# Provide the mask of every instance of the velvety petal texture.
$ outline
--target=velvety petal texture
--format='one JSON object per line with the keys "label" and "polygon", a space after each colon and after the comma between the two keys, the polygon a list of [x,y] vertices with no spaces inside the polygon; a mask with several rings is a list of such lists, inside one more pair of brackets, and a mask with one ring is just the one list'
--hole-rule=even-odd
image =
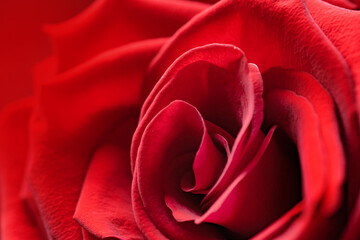
{"label": "velvety petal texture", "polygon": [[11,104],[0,114],[0,238],[8,240],[27,239],[87,240],[114,239],[211,239],[356,240],[360,238],[360,116],[360,31],[359,0],[198,0],[96,0],[79,15],[63,23],[43,27],[51,40],[52,54],[34,67],[34,96]]}
{"label": "velvety petal texture", "polygon": [[[63,239],[72,239],[80,237],[81,232],[78,224],[72,219],[89,162],[106,135],[119,124],[130,117],[136,116],[139,90],[142,69],[147,63],[161,42],[156,42],[140,47],[127,48],[122,51],[100,57],[93,62],[87,63],[69,72],[55,76],[50,80],[40,84],[37,106],[33,114],[31,125],[31,135],[30,158],[25,187],[32,189],[27,201],[37,201],[33,203],[33,214],[42,216],[42,222],[48,233]],[[114,64],[120,64],[123,68],[114,68]],[[127,87],[133,90],[121,94]],[[117,81],[118,77],[123,81]]]}
{"label": "velvety petal texture", "polygon": [[[89,164],[94,160],[94,165],[105,154],[109,160],[123,158],[124,163],[129,164],[130,160],[126,154],[126,148],[129,147],[133,127],[127,129],[123,126],[123,132],[118,133],[121,139],[120,152],[108,153],[108,143],[104,142],[110,132],[120,127],[132,119],[136,119],[139,111],[141,84],[144,73],[151,59],[165,41],[165,37],[170,35],[180,26],[195,14],[208,5],[197,3],[168,3],[164,1],[121,2],[115,1],[97,1],[80,15],[63,24],[45,27],[52,39],[54,55],[38,65],[35,70],[35,101],[30,122],[29,152],[21,151],[24,155],[28,154],[24,168],[22,192],[32,218],[36,220],[39,229],[50,239],[79,239],[83,237],[95,237],[142,238],[142,233],[133,229],[138,229],[134,224],[128,223],[130,217],[124,216],[120,219],[109,216],[98,217],[107,220],[113,225],[105,229],[83,216],[83,199],[86,198],[85,208],[99,204],[96,200],[87,200],[87,185],[92,185],[92,170],[87,174]],[[131,181],[131,175],[128,171],[128,176],[122,176],[127,180],[119,187],[120,195],[128,195],[122,200],[129,205]],[[135,14],[149,15],[132,26],[130,16]],[[167,18],[167,25],[155,32],[151,30],[162,20]],[[132,217],[131,203],[125,211]],[[128,226],[128,230],[113,230],[124,226]],[[107,176],[106,163],[102,172]],[[180,14],[179,8],[183,9],[182,14],[174,15],[174,11]],[[126,168],[120,164],[119,168],[126,172]],[[81,227],[73,218],[74,214],[77,221],[81,223]],[[115,28],[119,34],[113,34]],[[93,30],[100,32],[94,35]],[[118,10],[126,14],[118,14]],[[148,29],[148,34],[143,32]],[[120,200],[119,206],[123,206]]]}
{"label": "velvety petal texture", "polygon": [[[299,238],[314,239],[318,238],[337,239],[343,227],[341,208],[346,161],[335,111],[335,107],[329,94],[312,76],[305,73],[277,68],[271,69],[263,75],[265,84],[264,107],[262,97],[262,79],[255,65],[247,64],[240,50],[230,45],[212,44],[191,50],[176,60],[158,82],[143,105],[141,119],[133,139],[133,170],[137,181],[133,188],[143,202],[139,209],[147,214],[146,222],[152,221],[151,228],[156,229],[170,238],[181,238],[180,232],[184,231],[184,236],[191,234],[193,230],[184,227],[178,228],[185,222],[198,224],[213,223],[225,227],[224,236],[239,238],[270,238],[295,239]],[[193,165],[193,186],[196,186],[197,172],[196,170],[199,156],[204,156],[209,161],[213,161],[203,153],[206,128],[206,122],[202,120],[203,129],[196,138],[195,130],[185,129],[179,125],[191,121],[179,118],[191,114],[178,110],[178,105],[191,109],[205,119],[231,133],[235,129],[234,141],[229,156],[223,149],[223,157],[219,152],[220,159],[227,159],[221,174],[211,171],[211,163],[202,165],[210,168],[206,173],[219,175],[217,182],[198,191],[194,188],[179,189],[183,180],[190,177],[186,174]],[[233,96],[241,101],[237,108],[241,116],[237,125],[226,124],[226,118],[220,121],[210,113],[218,111],[216,106],[236,106],[237,101],[228,100],[226,104],[220,90],[226,91],[226,96]],[[263,107],[265,112],[265,126],[278,125],[280,133],[272,140],[275,128],[271,129],[266,137],[261,128]],[[284,140],[292,141],[297,150],[296,152],[281,151],[281,146],[285,147]],[[166,193],[170,189],[161,186],[162,182],[168,184],[182,193]],[[207,102],[216,101],[220,105],[212,104],[211,111],[202,105],[202,99]],[[222,88],[217,87],[217,94],[210,94],[213,83],[215,87],[218,80],[222,82]],[[233,80],[239,87],[226,88]],[[196,65],[197,70],[187,74],[188,69]],[[208,74],[195,75],[202,72],[202,67],[206,67]],[[337,225],[330,231],[324,231],[328,226],[333,226],[335,221]],[[281,199],[277,193],[286,192],[286,198]],[[226,70],[230,74],[222,75],[216,73]],[[208,84],[193,88],[196,83]],[[188,138],[187,132],[193,132],[192,138]],[[179,117],[165,117],[171,113]],[[215,114],[222,119],[225,114]],[[169,176],[160,172],[172,172]],[[221,60],[221,65],[212,59]],[[197,94],[191,93],[192,89],[196,89]],[[141,226],[144,219],[138,218]],[[156,140],[160,141],[158,146],[154,145]],[[159,186],[157,190],[149,186]],[[279,222],[271,223],[280,218]],[[207,101],[207,96],[213,97]],[[256,190],[261,197],[257,197]]]}
{"label": "velvety petal texture", "polygon": [[[348,151],[357,160],[359,156],[359,119],[357,111],[356,94],[354,90],[354,77],[351,73],[351,67],[338,49],[321,30],[310,14],[304,2],[299,0],[287,1],[237,1],[225,0],[202,12],[182,27],[162,49],[152,62],[147,75],[148,81],[144,88],[145,95],[149,92],[170,64],[178,57],[189,49],[213,42],[222,43],[230,43],[242,49],[250,62],[256,63],[262,73],[273,67],[280,66],[286,68],[295,69],[307,72],[314,76],[317,81],[321,83],[333,98],[339,111],[342,126]],[[352,58],[358,56],[359,50],[355,43],[349,52]],[[356,30],[350,32],[350,40],[356,34]],[[322,13],[326,8],[319,7],[318,11]],[[353,16],[349,19],[356,21],[357,17]],[[353,28],[358,30],[356,23]],[[357,14],[355,12],[343,15]]]}
{"label": "velvety petal texture", "polygon": [[[140,226],[144,226],[143,230],[145,235],[150,236],[155,229],[171,239],[181,239],[187,236],[196,236],[207,223],[214,223],[227,229],[222,233],[223,237],[247,238],[254,235],[288,210],[300,199],[301,193],[295,189],[300,189],[299,165],[297,161],[286,161],[288,155],[281,152],[277,140],[270,144],[275,128],[271,129],[267,136],[260,129],[263,117],[262,78],[255,64],[248,64],[241,50],[231,45],[219,44],[212,44],[190,50],[175,61],[158,82],[143,105],[141,119],[132,142],[134,175],[136,180],[133,186],[133,194],[141,197],[134,203],[141,205],[134,208]],[[288,194],[288,198],[281,200],[272,193],[282,191]],[[282,174],[277,175],[281,172],[292,172],[292,178]],[[255,202],[257,191],[263,196]],[[218,165],[218,171],[213,171],[213,164]],[[216,136],[222,136],[221,143]],[[201,183],[205,186],[197,188]],[[238,120],[232,123],[231,119]],[[278,163],[273,161],[278,158]]]}
{"label": "velvety petal texture", "polygon": [[[297,146],[302,170],[303,196],[303,211],[302,215],[285,234],[285,239],[288,237],[293,238],[296,232],[295,227],[305,239],[317,237],[336,239],[335,233],[331,231],[324,231],[326,226],[331,226],[330,218],[327,218],[339,211],[340,206],[345,173],[345,156],[341,140],[339,134],[339,127],[335,120],[336,118],[335,109],[331,99],[327,92],[310,76],[304,73],[291,71],[287,71],[280,69],[272,69],[264,74],[265,92],[264,100],[265,104],[265,122],[269,121],[269,125],[276,124],[285,131]],[[316,218],[322,218],[322,221],[317,222]],[[339,228],[333,231],[338,232],[342,226],[338,226]],[[340,217],[335,219],[342,221]],[[332,132],[327,130],[332,128]]]}
{"label": "velvety petal texture", "polygon": [[109,135],[108,139],[96,150],[88,170],[74,216],[74,217],[86,230],[88,234],[92,233],[95,236],[101,239],[111,237],[118,239],[144,239],[136,224],[132,210],[131,195],[131,184],[132,178],[130,169],[129,154],[129,146],[132,133],[136,124],[136,118],[132,118],[126,122],[119,124],[119,128]]}
{"label": "velvety petal texture", "polygon": [[[340,8],[334,8],[319,1],[309,1],[307,5],[312,16],[326,35],[341,53],[344,57],[349,67],[353,77],[353,86],[355,93],[357,108],[357,112],[360,112],[360,40],[360,11],[352,11]],[[360,168],[360,151],[358,146],[356,149],[349,149],[349,205],[352,209],[356,201],[356,198],[360,192],[360,178],[359,174]],[[353,142],[357,143],[359,138],[359,133],[358,129],[353,129]],[[331,19],[327,18],[328,15],[332,15]]]}

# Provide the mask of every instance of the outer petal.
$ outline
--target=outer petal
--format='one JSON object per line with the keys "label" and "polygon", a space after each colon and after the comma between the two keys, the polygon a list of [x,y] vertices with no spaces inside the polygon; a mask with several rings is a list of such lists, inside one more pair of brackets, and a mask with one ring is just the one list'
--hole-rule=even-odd
{"label": "outer petal", "polygon": [[123,1],[111,0],[98,0],[81,14],[70,20],[64,23],[46,28],[52,37],[53,46],[57,60],[57,70],[61,72],[65,71],[95,56],[100,53],[109,49],[133,42],[154,38],[171,36],[175,31],[197,13],[205,9],[208,5],[195,2],[158,0],[154,1],[144,0],[127,0]]}
{"label": "outer petal", "polygon": [[[353,77],[356,96],[356,100],[358,113],[360,113],[360,12],[334,7],[317,0],[311,0],[306,3],[313,18],[326,35],[333,43],[345,58],[346,61],[350,68]],[[349,202],[350,208],[354,205],[356,197],[360,188],[360,149],[358,144],[360,140],[360,130],[354,127],[352,130],[352,141],[347,142],[348,147],[349,167]],[[341,113],[344,109],[339,109]]]}
{"label": "outer petal", "polygon": [[41,77],[51,76],[40,84],[35,112],[32,119],[31,126],[30,165],[27,173],[29,178],[24,187],[31,189],[28,199],[34,213],[43,217],[41,223],[47,231],[48,237],[53,237],[61,239],[74,239],[81,238],[81,228],[72,218],[91,156],[108,132],[114,128],[119,121],[138,112],[140,84],[144,70],[155,53],[162,44],[162,40],[155,40],[136,44],[105,53],[61,75],[42,75]]}
{"label": "outer petal", "polygon": [[28,99],[13,103],[7,107],[1,115],[0,124],[0,182],[1,198],[0,239],[15,240],[25,239],[34,240],[40,240],[42,235],[33,218],[28,214],[28,210],[22,201],[20,195],[20,191],[27,163],[28,141],[28,123],[32,107],[32,101]]}
{"label": "outer petal", "polygon": [[119,239],[144,239],[134,219],[131,197],[131,187],[132,177],[130,169],[130,160],[129,153],[131,136],[136,126],[136,117],[127,121],[119,123],[119,128],[115,132],[110,134],[109,140],[106,141],[99,147],[94,155],[87,173],[74,217],[87,231],[100,238],[113,237]]}
{"label": "outer petal", "polygon": [[54,23],[67,19],[86,7],[93,0],[64,0],[60,1],[56,0],[35,0],[31,1],[15,0],[10,1],[0,1],[0,27],[1,31],[0,46],[0,104],[0,110],[8,103],[31,94],[33,90],[31,74],[31,71],[34,64],[50,54],[50,44],[42,30],[42,25],[46,23]]}

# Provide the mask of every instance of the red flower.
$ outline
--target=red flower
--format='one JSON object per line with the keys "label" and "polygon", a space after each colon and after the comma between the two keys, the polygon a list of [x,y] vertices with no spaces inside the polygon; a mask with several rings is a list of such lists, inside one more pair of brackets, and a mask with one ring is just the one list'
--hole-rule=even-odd
{"label": "red flower", "polygon": [[360,151],[359,121],[360,105],[360,17],[357,2],[331,1],[334,5],[316,0],[302,1],[298,0],[284,1],[260,0],[253,1],[225,0],[213,4],[188,1],[140,0],[130,1],[105,0],[94,3],[82,13],[69,21],[45,28],[52,41],[53,55],[35,67],[35,96],[12,104],[4,110],[0,123],[1,237],[5,239],[145,239],[358,239],[360,219]]}

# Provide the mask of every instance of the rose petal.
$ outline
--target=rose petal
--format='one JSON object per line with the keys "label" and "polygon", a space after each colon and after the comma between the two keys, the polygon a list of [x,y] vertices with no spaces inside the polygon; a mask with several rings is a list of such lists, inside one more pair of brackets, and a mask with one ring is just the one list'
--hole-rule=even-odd
{"label": "rose petal", "polygon": [[213,141],[207,131],[207,128],[205,127],[203,136],[198,150],[193,161],[193,165],[192,169],[194,174],[194,180],[193,184],[182,189],[189,192],[200,193],[205,192],[215,183],[222,171],[225,165],[227,158],[227,156],[216,147]]}
{"label": "rose petal", "polygon": [[43,236],[34,219],[28,214],[28,210],[23,203],[20,197],[20,191],[27,162],[28,142],[28,123],[32,107],[32,99],[26,99],[7,106],[2,113],[0,121],[0,166],[1,200],[0,223],[1,221],[0,236],[1,239],[14,240],[22,238],[34,240],[39,239]]}
{"label": "rose petal", "polygon": [[1,18],[0,25],[1,32],[0,45],[0,50],[1,54],[0,61],[0,110],[8,103],[29,95],[33,92],[32,78],[31,74],[33,65],[45,57],[50,53],[50,44],[47,39],[42,30],[43,23],[50,23],[58,22],[73,16],[92,2],[92,0],[76,0],[78,1],[66,0],[61,1],[55,0],[35,0],[31,1],[15,0],[10,1],[0,1],[0,14]]}
{"label": "rose petal", "polygon": [[354,3],[348,0],[324,0],[324,1],[334,5],[337,6],[344,8],[351,9],[356,9],[357,7],[358,6]]}
{"label": "rose petal", "polygon": [[[166,1],[162,0],[158,1],[138,0],[124,1],[108,0],[97,1],[88,8],[81,14],[70,20],[61,24],[47,27],[46,30],[50,35],[55,53],[58,63],[57,70],[61,72],[65,71],[91,58],[104,51],[130,43],[147,39],[171,36],[174,32],[194,15],[206,8],[209,5],[194,2],[178,1]],[[75,50],[77,54],[73,54]]]}
{"label": "rose petal", "polygon": [[[162,49],[153,61],[148,72],[144,94],[146,96],[171,64],[180,56],[190,49],[214,42],[232,44],[242,49],[245,53],[250,62],[256,63],[263,73],[271,67],[280,66],[285,68],[302,70],[309,73],[327,89],[334,100],[341,116],[341,124],[345,134],[346,143],[354,154],[359,149],[358,120],[355,103],[355,94],[353,88],[353,81],[348,64],[340,52],[321,30],[309,13],[304,2],[299,0],[283,1],[267,1],[263,0],[249,1],[235,1],[225,0],[200,13],[182,27]],[[349,12],[349,16],[356,14],[348,10],[340,10]],[[358,26],[351,24],[344,23],[350,26],[346,29]],[[336,36],[347,36],[347,30],[342,34]],[[350,32],[351,36],[358,31]]]}
{"label": "rose petal", "polygon": [[262,231],[251,238],[252,240],[273,239],[278,236],[286,230],[295,219],[297,219],[301,213],[303,209],[303,202],[301,201],[291,209],[288,211],[282,216],[275,221],[269,226]]}
{"label": "rose petal", "polygon": [[345,232],[344,233],[343,237],[340,239],[345,240],[354,240],[359,239],[360,235],[360,227],[359,229],[360,221],[360,193],[359,193],[356,204],[355,205],[352,213],[351,213],[349,221]]}
{"label": "rose petal", "polygon": [[287,89],[293,91],[297,94],[305,97],[312,105],[318,117],[321,128],[320,130],[324,147],[325,159],[326,161],[322,168],[326,169],[327,174],[326,178],[327,186],[326,192],[322,203],[323,205],[323,210],[329,214],[333,214],[340,206],[342,199],[343,192],[342,188],[345,180],[345,168],[346,160],[342,142],[340,135],[340,131],[335,111],[335,107],[330,96],[322,86],[312,77],[306,73],[278,68],[274,68],[263,74],[265,89],[266,93],[276,89]]}
{"label": "rose petal", "polygon": [[[186,170],[190,167],[191,169],[191,164],[194,160],[194,152],[189,152],[188,154],[184,154],[176,158],[172,161],[164,174],[164,179],[166,179],[166,184],[164,184],[164,198],[166,205],[171,211],[174,218],[177,222],[181,222],[192,221],[196,217],[200,215],[202,211],[200,207],[200,203],[202,198],[202,194],[196,194],[185,192],[179,187],[180,182],[179,180],[186,176]],[[203,171],[206,172],[208,167],[206,166],[202,166],[204,167]]]}
{"label": "rose petal", "polygon": [[[262,86],[261,82],[253,80],[254,69],[249,70],[245,59],[241,50],[230,45],[216,44],[212,44],[194,49],[181,56],[169,69],[164,75],[145,102],[143,106],[141,120],[133,138],[131,158],[133,168],[135,164],[137,150],[143,132],[147,125],[158,112],[172,101],[176,99],[181,99],[195,106],[201,113],[205,119],[217,125],[235,137],[243,124],[248,125],[252,117],[254,109],[256,109],[262,104],[261,99]],[[254,117],[254,123],[257,127],[262,121],[262,112],[259,108]],[[244,132],[247,127],[244,127]]]}
{"label": "rose petal", "polygon": [[149,239],[157,239],[161,240],[164,239],[168,239],[167,237],[163,235],[155,225],[155,224],[149,216],[143,204],[139,191],[138,182],[137,171],[136,168],[133,174],[132,195],[131,193],[135,219],[138,225],[145,236]]}
{"label": "rose petal", "polygon": [[[238,79],[238,81],[243,82],[244,80],[244,94],[245,104],[242,104],[241,109],[244,115],[242,124],[243,124],[235,140],[233,148],[231,152],[227,163],[223,172],[214,186],[207,195],[204,200],[209,206],[231,183],[247,166],[251,162],[258,151],[264,139],[263,135],[260,131],[260,127],[262,123],[263,115],[263,106],[262,93],[263,89],[261,76],[257,67],[253,64],[249,64],[249,74]],[[247,71],[247,69],[241,69],[240,67],[239,71]]]}
{"label": "rose petal", "polygon": [[233,233],[235,238],[249,238],[262,229],[271,223],[288,210],[300,199],[300,193],[295,189],[300,189],[299,184],[299,173],[296,159],[291,159],[282,149],[283,145],[271,139],[275,129],[273,127],[269,132],[253,161],[249,164],[245,170],[241,172],[222,194],[211,206],[205,214],[196,219],[196,223],[207,222],[215,223],[224,226]]}
{"label": "rose petal", "polygon": [[[191,168],[191,161],[186,161],[182,156],[196,151],[199,147],[204,130],[205,124],[199,112],[192,106],[187,103],[178,100],[173,102],[167,107],[162,110],[151,122],[146,129],[142,138],[139,150],[136,168],[137,174],[137,182],[141,199],[147,215],[161,232],[170,239],[182,239],[186,238],[197,239],[217,239],[222,238],[218,231],[218,228],[204,224],[197,226],[190,222],[178,223],[173,217],[164,200],[165,189],[169,182],[173,183],[177,181],[178,187],[180,191],[180,177],[175,178],[178,174],[174,176],[174,172],[168,171],[174,166],[182,166],[177,171],[181,173],[188,165],[187,169]],[[139,219],[139,221],[144,221],[144,219]]]}
{"label": "rose petal", "polygon": [[[350,68],[353,77],[353,81],[352,83],[355,89],[358,114],[360,113],[360,12],[347,10],[348,9],[335,8],[320,1],[312,0],[306,2],[310,12],[315,21],[344,57]],[[360,188],[360,160],[360,131],[358,126],[354,126],[348,134],[349,135],[345,145],[347,149],[349,160],[349,192],[349,209],[351,209],[355,202]],[[340,114],[345,110],[340,107]]]}
{"label": "rose petal", "polygon": [[[317,114],[314,110],[314,108],[309,100],[288,90],[274,90],[265,94],[264,98],[265,106],[265,118],[271,124],[276,124],[287,132],[287,133],[293,140],[298,148],[302,171],[303,191],[303,213],[289,228],[282,237],[285,239],[292,239],[301,236],[307,236],[310,231],[318,231],[310,224],[314,224],[313,217],[322,218],[323,214],[317,209],[324,195],[326,195],[327,185],[326,153],[324,146],[324,137],[321,130],[323,126],[321,125],[319,120],[322,116]],[[322,237],[327,238],[335,235],[330,231],[321,231]],[[315,224],[327,224],[327,221],[320,221]],[[340,231],[333,228],[332,230]]]}
{"label": "rose petal", "polygon": [[207,128],[209,129],[209,132],[214,142],[218,147],[221,146],[226,152],[228,158],[230,154],[230,151],[234,143],[234,138],[227,132],[223,129],[216,125],[206,120],[205,120]]}
{"label": "rose petal", "polygon": [[33,210],[43,217],[43,222],[48,230],[48,235],[61,239],[75,239],[81,237],[81,228],[72,218],[91,156],[106,134],[113,129],[120,120],[138,112],[140,82],[144,71],[149,61],[162,44],[162,40],[153,40],[128,46],[100,55],[96,58],[60,75],[47,75],[54,77],[40,84],[36,106],[31,124],[31,138],[29,166],[27,173],[27,184],[32,191],[28,202],[33,206]]}
{"label": "rose petal", "polygon": [[136,124],[136,117],[127,122],[119,123],[120,127],[109,138],[95,153],[88,170],[74,216],[75,219],[88,231],[101,239],[109,237],[113,237],[119,239],[144,239],[135,221],[132,208],[131,195],[131,187],[132,177],[130,169],[130,161],[129,152],[131,135],[135,128]]}
{"label": "rose petal", "polygon": [[91,234],[83,228],[82,229],[82,239],[85,240],[98,240],[101,238],[98,238]]}

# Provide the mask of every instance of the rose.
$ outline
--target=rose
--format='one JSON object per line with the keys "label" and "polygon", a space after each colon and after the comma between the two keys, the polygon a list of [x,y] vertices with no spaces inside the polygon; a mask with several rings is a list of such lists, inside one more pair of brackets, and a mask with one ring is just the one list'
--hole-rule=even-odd
{"label": "rose", "polygon": [[[140,238],[142,234],[150,238],[164,237],[185,238],[192,236],[210,238],[254,236],[261,238],[280,236],[286,239],[300,237],[307,239],[336,238],[343,232],[342,220],[349,218],[344,238],[357,239],[358,206],[352,206],[358,189],[356,164],[358,137],[354,95],[347,81],[358,81],[356,55],[360,49],[351,41],[358,36],[357,23],[342,29],[343,33],[334,34],[323,11],[332,11],[337,27],[343,24],[339,19],[354,19],[355,11],[344,17],[343,10],[318,2],[307,2],[312,16],[326,34],[326,38],[308,14],[303,3],[237,2],[224,1],[194,18],[169,40],[152,62],[141,86],[142,72],[163,41],[149,41],[114,49],[78,66],[84,60],[119,44],[156,36],[165,36],[172,31],[166,29],[160,33],[148,27],[147,22],[137,22],[128,39],[118,35],[107,35],[124,26],[123,19],[117,19],[115,29],[102,27],[104,17],[114,10],[116,3],[109,1],[104,4],[99,3],[69,24],[58,27],[53,33],[58,52],[55,59],[59,61],[56,73],[44,74],[44,69],[51,69],[51,58],[39,72],[40,85],[31,124],[30,159],[23,189],[28,203],[48,237],[63,239],[80,239],[79,226],[71,219],[76,206],[75,219],[81,224],[84,237],[105,237]],[[29,108],[16,105],[2,125],[7,131],[4,140],[16,130],[23,134],[27,130],[18,128],[16,124],[23,125],[28,115],[16,110]],[[136,119],[140,86],[145,96],[151,91],[142,108],[141,118],[132,142],[133,176],[129,168],[128,147]],[[136,8],[138,12],[151,6],[152,13],[161,6],[162,13],[172,10],[173,3],[164,6],[153,3],[143,7],[137,2],[125,4],[123,14]],[[93,45],[81,46],[90,29],[105,29]],[[284,163],[284,159],[294,156],[292,140],[299,151],[301,170],[294,161]],[[3,159],[21,158],[10,143],[8,152],[2,151]],[[290,169],[293,174],[277,175],[276,179],[269,173],[278,173],[280,169]],[[230,23],[234,31],[219,35],[225,24]],[[273,189],[289,193],[280,205],[279,194]],[[262,77],[254,64],[248,64],[239,47],[244,51],[247,58],[259,66]],[[203,179],[192,187],[192,163],[194,163],[195,180]],[[184,8],[200,9],[201,5],[189,3]],[[348,196],[349,201],[347,217],[343,196]],[[341,116],[340,122],[336,117],[332,98]],[[203,198],[200,194],[206,194],[206,204],[197,204]],[[205,155],[213,164],[208,166],[203,162]],[[18,119],[10,129],[8,122],[12,119]],[[256,194],[266,197],[266,202],[261,202]],[[32,228],[23,220],[19,226]],[[302,174],[302,191],[297,174]],[[348,190],[344,191],[343,185],[346,176]],[[208,87],[197,89],[188,83]],[[345,175],[344,164],[352,171]],[[188,193],[177,191],[178,184]],[[131,181],[133,186],[131,200],[129,195]],[[263,203],[273,207],[271,213]],[[16,167],[2,164],[9,170]],[[222,171],[228,155],[229,162]],[[207,189],[216,183],[215,190]],[[245,207],[230,202],[244,203]],[[270,39],[272,44],[261,42]],[[181,26],[177,23],[170,30]],[[18,172],[17,180],[23,175]],[[264,103],[264,123],[262,108]],[[336,50],[329,39],[337,46]],[[350,66],[352,77],[348,74]]]}
{"label": "rose", "polygon": [[[352,209],[358,189],[355,170],[359,158],[358,145],[358,120],[354,112],[357,102],[353,97],[360,96],[351,92],[351,87],[357,80],[359,66],[354,57],[360,46],[353,47],[354,51],[346,52],[351,37],[359,36],[359,32],[351,27],[349,39],[334,33],[322,11],[332,12],[338,20],[345,18],[343,10],[335,9],[321,2],[309,1],[307,6],[297,2],[283,3],[225,1],[197,16],[178,32],[155,59],[150,67],[147,82],[152,90],[143,106],[139,124],[133,139],[132,158],[134,169],[133,194],[135,201],[134,213],[140,226],[150,232],[147,236],[152,238],[156,228],[160,230],[160,236],[172,239],[209,237],[215,234],[209,231],[207,223],[213,223],[223,227],[235,238],[246,238],[254,236],[258,239],[269,238],[298,239],[322,239],[339,238],[341,233],[340,210],[346,163],[350,168],[348,174],[348,207]],[[261,91],[263,81],[265,85],[264,100],[264,128],[276,124],[295,143],[299,153],[302,182],[302,196],[294,190],[299,188],[295,168],[286,160],[278,162],[274,160],[292,158],[281,156],[278,149],[266,144],[273,143],[285,147],[283,136],[271,138],[274,130],[270,130],[267,137],[257,135],[262,121],[262,100],[256,97]],[[250,60],[258,65],[263,74],[264,80],[252,80],[251,76],[245,77],[248,71],[257,73],[251,65],[247,68],[234,60],[236,46],[240,46]],[[353,217],[344,238],[355,238],[356,207],[352,211]],[[220,134],[225,130],[231,134],[236,144],[223,143],[229,134]],[[326,34],[327,39],[307,13],[306,6]],[[344,153],[338,125],[342,126],[347,154]],[[332,98],[336,104],[342,117],[337,120]],[[288,173],[283,180],[281,174],[286,168]],[[272,26],[280,28],[280,34],[275,30]],[[232,45],[214,45],[213,42]],[[196,226],[189,222],[204,223]],[[282,194],[288,196],[285,203]],[[340,50],[347,62],[339,55]],[[291,225],[294,216],[299,216]],[[235,87],[234,80],[241,86]],[[349,76],[350,68],[354,77]],[[272,19],[268,23],[262,19]],[[333,41],[338,50],[329,40]]]}

